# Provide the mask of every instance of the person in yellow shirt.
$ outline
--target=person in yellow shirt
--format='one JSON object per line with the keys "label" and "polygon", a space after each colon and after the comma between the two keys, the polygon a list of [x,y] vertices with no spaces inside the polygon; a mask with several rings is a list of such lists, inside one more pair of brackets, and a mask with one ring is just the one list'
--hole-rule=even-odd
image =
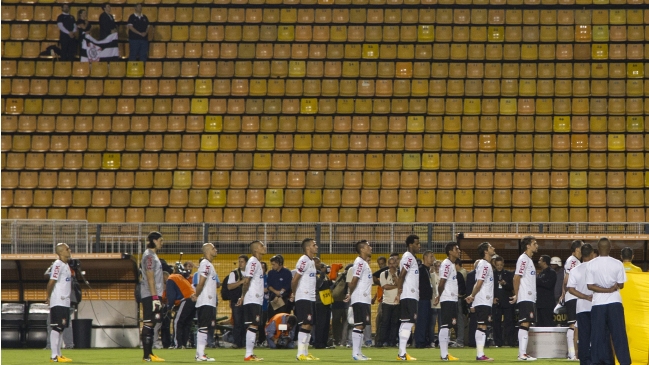
{"label": "person in yellow shirt", "polygon": [[634,258],[633,251],[630,247],[626,247],[622,249],[621,254],[621,259],[622,259],[625,272],[642,272],[641,268],[637,266],[632,264],[633,256]]}

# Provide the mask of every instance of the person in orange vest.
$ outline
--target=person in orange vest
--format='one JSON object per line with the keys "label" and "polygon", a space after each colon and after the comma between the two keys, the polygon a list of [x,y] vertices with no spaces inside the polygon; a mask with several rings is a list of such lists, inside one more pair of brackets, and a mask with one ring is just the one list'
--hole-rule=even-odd
{"label": "person in orange vest", "polygon": [[[266,325],[265,330],[268,347],[272,349],[279,348],[295,349],[295,343],[293,340],[295,333],[294,333],[297,323],[297,317],[286,313],[278,313],[269,320]],[[283,329],[282,325],[287,326]]]}
{"label": "person in orange vest", "polygon": [[174,272],[166,282],[167,305],[169,309],[176,308],[176,312],[174,320],[174,343],[171,348],[184,349],[189,339],[191,326],[196,311],[195,302],[189,298],[196,292],[188,279],[189,275],[189,271],[185,270],[182,264],[176,264]]}

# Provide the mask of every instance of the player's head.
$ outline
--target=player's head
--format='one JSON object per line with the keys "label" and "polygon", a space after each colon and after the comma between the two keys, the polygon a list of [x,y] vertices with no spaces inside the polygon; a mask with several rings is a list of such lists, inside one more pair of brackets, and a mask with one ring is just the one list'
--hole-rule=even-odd
{"label": "player's head", "polygon": [[425,266],[432,267],[435,261],[435,257],[433,251],[429,250],[428,250],[423,253],[422,258],[423,263]]}
{"label": "player's head", "polygon": [[494,259],[494,266],[497,271],[502,271],[504,267],[504,260],[502,256],[495,256]]}
{"label": "player's head", "polygon": [[287,325],[288,331],[290,331],[297,326],[297,317],[294,315],[289,315],[287,319]]}
{"label": "player's head", "polygon": [[398,252],[392,252],[390,255],[390,257],[395,257],[398,261],[400,254]]}
{"label": "player's head", "polygon": [[71,257],[71,252],[69,247],[67,243],[58,243],[56,247],[55,246],[55,251],[56,253],[62,261],[67,262],[70,257]]}
{"label": "player's head", "polygon": [[[624,247],[621,252],[621,257],[622,261],[626,262],[627,261],[631,262],[634,256],[633,253],[633,250],[629,247]],[[583,252],[582,250],[582,254],[583,256]]]}
{"label": "player's head", "polygon": [[380,268],[387,266],[387,261],[385,257],[383,256],[381,256],[377,258],[377,263]]}
{"label": "player's head", "polygon": [[448,257],[453,261],[458,258],[459,258],[461,252],[457,243],[453,242],[450,242],[446,244],[445,248],[445,252]]}
{"label": "player's head", "polygon": [[521,250],[527,252],[536,253],[538,250],[538,244],[535,238],[536,237],[529,235],[531,236],[525,236],[520,242],[520,246]]}
{"label": "player's head", "polygon": [[412,234],[407,237],[405,241],[408,251],[409,251],[414,254],[419,252],[420,251],[420,247],[419,236]]}
{"label": "player's head", "polygon": [[154,249],[160,249],[162,246],[163,239],[161,233],[156,231],[150,232],[147,238],[147,248]]}
{"label": "player's head", "polygon": [[487,254],[491,256],[495,253],[494,249],[493,248],[490,244],[489,242],[482,242],[484,243],[479,244],[477,248],[478,257],[479,257],[483,259],[489,259],[490,261],[490,257],[487,257]]}
{"label": "player's head", "polygon": [[581,250],[582,258],[584,262],[588,262],[594,258],[593,254],[594,250],[593,246],[590,244],[585,244],[581,246]]}
{"label": "player's head", "polygon": [[578,258],[581,258],[581,247],[583,246],[584,242],[581,240],[573,240],[571,244],[571,254]]}
{"label": "player's head", "polygon": [[360,240],[355,243],[355,249],[358,254],[362,256],[364,252],[366,254],[371,254],[371,248],[368,241],[366,240]]}
{"label": "player's head", "polygon": [[318,250],[318,248],[317,244],[315,240],[311,238],[306,238],[302,241],[301,246],[303,250],[303,251],[307,256],[312,257],[316,255]]}
{"label": "player's head", "polygon": [[202,247],[202,252],[204,256],[210,260],[216,256],[217,255],[217,251],[215,247],[212,243],[205,243]]}
{"label": "player's head", "polygon": [[265,244],[262,241],[258,240],[254,240],[256,241],[252,241],[249,245],[251,252],[254,255],[258,255],[258,254],[262,255],[266,253],[266,248]]}
{"label": "player's head", "polygon": [[551,261],[551,257],[548,255],[541,255],[541,257],[539,259],[539,265],[540,265],[542,269],[544,269],[550,266]]}
{"label": "player's head", "polygon": [[240,270],[244,270],[248,260],[248,256],[243,254],[238,257],[238,266]]}
{"label": "player's head", "polygon": [[609,239],[605,237],[603,237],[598,241],[598,245],[599,255],[602,256],[608,256],[611,248],[611,243]]}

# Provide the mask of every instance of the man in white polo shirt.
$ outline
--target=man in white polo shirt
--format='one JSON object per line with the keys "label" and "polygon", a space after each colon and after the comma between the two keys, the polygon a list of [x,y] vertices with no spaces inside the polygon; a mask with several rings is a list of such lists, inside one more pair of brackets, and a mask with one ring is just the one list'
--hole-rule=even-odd
{"label": "man in white polo shirt", "polygon": [[[593,292],[591,315],[591,328],[597,328],[596,332],[591,330],[591,364],[601,364],[607,362],[606,347],[612,338],[615,353],[620,365],[627,365],[631,364],[623,307],[619,290],[623,288],[626,281],[626,274],[622,262],[609,256],[611,242],[606,238],[602,238],[598,241],[599,257],[589,262],[586,277],[587,288]],[[610,331],[610,339],[605,330]]]}

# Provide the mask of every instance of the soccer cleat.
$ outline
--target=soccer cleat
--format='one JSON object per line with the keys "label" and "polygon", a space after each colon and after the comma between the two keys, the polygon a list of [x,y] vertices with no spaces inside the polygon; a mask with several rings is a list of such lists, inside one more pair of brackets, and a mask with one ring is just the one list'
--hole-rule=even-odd
{"label": "soccer cleat", "polygon": [[163,359],[153,354],[151,354],[149,359],[144,359],[144,361],[155,362],[165,362],[165,359]]}
{"label": "soccer cleat", "polygon": [[402,356],[403,355],[399,355],[397,356],[397,360],[406,361],[416,361],[417,359],[411,356],[407,353],[406,353]]}
{"label": "soccer cleat", "polygon": [[568,358],[566,358],[570,361],[579,361],[579,359],[575,356],[568,356]]}
{"label": "soccer cleat", "polygon": [[367,361],[372,359],[370,358],[369,358],[362,354],[356,354],[358,355],[353,355],[352,358],[357,361]]}
{"label": "soccer cleat", "polygon": [[260,358],[253,354],[249,356],[244,358],[244,361],[262,361],[263,359],[264,358]]}
{"label": "soccer cleat", "polygon": [[459,358],[455,357],[450,354],[447,354],[447,356],[443,358],[440,359],[443,361],[459,361]]}
{"label": "soccer cleat", "polygon": [[535,361],[538,359],[533,357],[532,357],[526,354],[525,354],[521,356],[518,356],[518,360],[521,361]]}
{"label": "soccer cleat", "polygon": [[320,360],[320,359],[311,354],[309,354],[306,356],[307,360],[311,361],[315,361]]}
{"label": "soccer cleat", "polygon": [[213,362],[216,360],[213,358],[207,357],[207,355],[205,354],[201,356],[195,356],[195,360],[197,361],[208,362]]}
{"label": "soccer cleat", "polygon": [[484,355],[480,357],[476,357],[476,360],[479,361],[494,361],[494,359],[490,358],[485,355]]}
{"label": "soccer cleat", "polygon": [[58,356],[54,358],[50,358],[50,362],[72,362],[72,359],[66,358],[62,356]]}

